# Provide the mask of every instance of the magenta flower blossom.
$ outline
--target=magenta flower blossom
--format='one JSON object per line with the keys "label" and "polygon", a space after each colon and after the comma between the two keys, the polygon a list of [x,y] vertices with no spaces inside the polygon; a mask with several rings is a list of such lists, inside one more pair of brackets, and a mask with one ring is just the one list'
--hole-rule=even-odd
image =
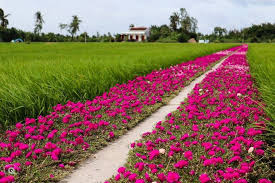
{"label": "magenta flower blossom", "polygon": [[125,173],[126,168],[125,167],[121,167],[118,169],[118,173],[122,174]]}
{"label": "magenta flower blossom", "polygon": [[112,138],[115,136],[114,132],[110,131],[112,132],[109,132],[109,137]]}
{"label": "magenta flower blossom", "polygon": [[189,166],[188,165],[188,161],[184,160],[181,160],[179,161],[175,164],[174,165],[175,168],[181,168]]}
{"label": "magenta flower blossom", "polygon": [[167,177],[166,179],[168,183],[174,183],[178,181],[180,177],[178,173],[174,172],[168,172]]}
{"label": "magenta flower blossom", "polygon": [[261,179],[260,178],[259,183],[271,183],[273,182],[267,179]]}
{"label": "magenta flower blossom", "polygon": [[160,152],[159,154],[159,150],[155,149],[156,150],[152,150],[149,154],[149,160],[153,160],[155,157],[159,156]]}
{"label": "magenta flower blossom", "polygon": [[207,174],[201,174],[199,178],[199,179],[201,183],[205,183],[210,182],[211,179],[209,178]]}
{"label": "magenta flower blossom", "polygon": [[193,159],[192,155],[193,155],[192,151],[187,151],[184,153],[184,157],[189,160],[192,160]]}

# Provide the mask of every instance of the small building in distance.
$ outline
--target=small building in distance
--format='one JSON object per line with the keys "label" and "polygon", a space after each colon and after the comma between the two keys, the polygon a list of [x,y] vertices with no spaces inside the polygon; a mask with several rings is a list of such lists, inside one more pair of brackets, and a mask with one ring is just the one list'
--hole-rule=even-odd
{"label": "small building in distance", "polygon": [[199,43],[209,43],[209,40],[199,40]]}
{"label": "small building in distance", "polygon": [[121,35],[121,40],[124,41],[128,41],[126,40],[133,41],[137,41],[139,42],[147,40],[150,34],[150,32],[149,28],[145,27],[131,27],[129,31],[127,32],[123,32],[119,35]]}

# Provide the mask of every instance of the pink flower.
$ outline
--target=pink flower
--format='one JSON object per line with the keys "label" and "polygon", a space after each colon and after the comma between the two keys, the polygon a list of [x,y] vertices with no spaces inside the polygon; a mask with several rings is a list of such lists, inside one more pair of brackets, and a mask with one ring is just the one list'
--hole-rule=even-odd
{"label": "pink flower", "polygon": [[267,179],[261,179],[260,178],[259,183],[271,183],[273,182]]}
{"label": "pink flower", "polygon": [[231,158],[228,162],[229,164],[235,161],[237,161],[241,162],[242,160],[243,159],[239,156],[235,156]]}
{"label": "pink flower", "polygon": [[149,153],[149,160],[153,160],[155,157],[159,155],[159,150],[156,149],[154,150]]}
{"label": "pink flower", "polygon": [[248,183],[246,179],[240,179],[233,182],[234,183]]}
{"label": "pink flower", "polygon": [[72,116],[68,114],[68,115],[65,116],[62,121],[64,122],[62,123],[68,123],[70,120]]}
{"label": "pink flower", "polygon": [[23,125],[21,123],[17,123],[16,126],[17,129],[22,129]]}
{"label": "pink flower", "polygon": [[109,132],[109,137],[112,138],[115,136],[114,132],[110,131],[112,132]]}
{"label": "pink flower", "polygon": [[5,173],[1,171],[0,172],[0,178],[4,177],[5,175]]}
{"label": "pink flower", "polygon": [[15,181],[14,177],[12,176],[8,176],[0,178],[0,183],[11,183]]}
{"label": "pink flower", "polygon": [[193,131],[195,132],[199,131],[198,125],[193,125],[192,128]]}
{"label": "pink flower", "polygon": [[165,181],[166,177],[164,173],[161,173],[157,175],[158,179],[161,181]]}
{"label": "pink flower", "polygon": [[84,142],[83,137],[77,137],[75,140],[75,141],[77,145],[85,143]]}
{"label": "pink flower", "polygon": [[146,182],[142,179],[139,179],[134,182],[136,183],[144,183]]}
{"label": "pink flower", "polygon": [[166,179],[168,183],[174,183],[178,181],[180,177],[178,173],[174,172],[168,172],[167,177]]}
{"label": "pink flower", "polygon": [[258,155],[263,156],[264,154],[264,150],[260,149],[258,149],[254,152]]}
{"label": "pink flower", "polygon": [[137,174],[132,174],[128,177],[130,181],[135,181],[137,176]]}
{"label": "pink flower", "polygon": [[117,174],[115,177],[115,179],[116,181],[120,180],[121,177],[120,174]]}
{"label": "pink flower", "polygon": [[179,161],[175,164],[174,165],[175,168],[181,168],[189,166],[188,165],[188,161],[184,160],[181,160]]}
{"label": "pink flower", "polygon": [[30,161],[26,161],[25,164],[25,166],[29,166],[32,165],[32,162]]}
{"label": "pink flower", "polygon": [[187,151],[184,153],[184,157],[189,160],[192,160],[193,159],[192,155],[192,151]]}
{"label": "pink flower", "polygon": [[206,183],[210,181],[211,180],[208,176],[207,174],[201,174],[199,178],[200,182],[202,183]]}
{"label": "pink flower", "polygon": [[125,167],[121,167],[118,169],[118,173],[123,174],[125,172],[126,168]]}
{"label": "pink flower", "polygon": [[145,178],[148,182],[152,182],[152,180],[148,173],[145,173]]}
{"label": "pink flower", "polygon": [[188,173],[191,175],[195,175],[195,171],[193,170],[192,170]]}

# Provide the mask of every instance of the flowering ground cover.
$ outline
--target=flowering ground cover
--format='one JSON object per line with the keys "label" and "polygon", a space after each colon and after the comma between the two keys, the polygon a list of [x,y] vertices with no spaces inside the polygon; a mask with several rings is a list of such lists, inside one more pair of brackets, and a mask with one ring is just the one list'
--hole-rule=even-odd
{"label": "flowering ground cover", "polygon": [[52,107],[58,104],[64,104],[69,100],[74,102],[90,100],[104,93],[117,84],[121,84],[133,79],[138,76],[144,76],[160,68],[165,68],[222,50],[239,45],[237,44],[169,44],[148,43],[144,44],[134,43],[46,43],[18,44],[0,43],[0,131],[4,128],[24,120],[26,117],[35,118],[40,115],[46,115],[51,111]]}
{"label": "flowering ground cover", "polygon": [[141,76],[129,81],[125,84],[118,84],[108,92],[84,103],[79,102],[75,103],[70,101],[64,105],[59,104],[52,108],[55,110],[46,116],[40,116],[36,119],[27,117],[24,123],[18,123],[0,136],[0,165],[1,169],[0,178],[0,182],[11,182],[14,180],[17,182],[43,182],[56,181],[68,173],[76,164],[121,135],[131,128],[162,105],[193,79],[204,72],[226,55],[240,48],[241,47],[236,47],[203,57],[165,69],[161,69],[153,72],[145,76]]}
{"label": "flowering ground cover", "polygon": [[125,166],[118,169],[116,176],[105,182],[133,182],[137,183],[154,182],[166,182],[170,183],[191,182],[198,182],[202,183],[217,182],[252,183],[252,182],[267,183],[271,183],[274,178],[274,168],[272,164],[271,153],[265,142],[261,140],[261,134],[265,132],[265,120],[268,120],[263,110],[259,105],[261,102],[257,89],[253,86],[253,81],[249,72],[249,67],[246,58],[247,46],[244,45],[241,49],[231,56],[215,71],[208,74],[203,81],[195,86],[194,90],[176,111],[167,115],[166,121],[159,121],[152,132],[144,133],[142,139],[131,144],[132,149],[129,154],[128,160]]}

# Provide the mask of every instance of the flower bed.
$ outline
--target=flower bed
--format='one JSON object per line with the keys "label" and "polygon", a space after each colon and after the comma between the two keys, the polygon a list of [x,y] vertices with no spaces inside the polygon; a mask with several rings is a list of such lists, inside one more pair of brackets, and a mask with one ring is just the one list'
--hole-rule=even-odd
{"label": "flower bed", "polygon": [[212,182],[224,182],[245,183],[249,182],[272,183],[266,178],[270,178],[274,172],[270,166],[270,161],[264,147],[266,144],[259,139],[265,128],[265,114],[258,104],[260,102],[256,88],[253,85],[245,55],[248,47],[244,46],[231,56],[215,71],[207,75],[201,83],[196,85],[192,94],[188,96],[187,101],[183,102],[176,112],[168,114],[166,120],[158,122],[153,131],[144,133],[142,139],[136,142],[131,144],[132,150],[130,151],[128,160],[125,166],[118,169],[117,174],[107,182],[133,182],[137,183],[154,182],[166,182],[170,183],[191,182],[199,182],[203,183]]}
{"label": "flower bed", "polygon": [[18,123],[11,129],[2,134],[0,138],[0,165],[1,169],[0,176],[0,182],[30,182],[53,181],[58,180],[65,175],[80,161],[121,135],[131,128],[162,105],[168,100],[170,95],[175,94],[192,80],[207,70],[215,63],[229,53],[238,49],[239,47],[228,49],[225,55],[221,52],[200,58],[165,69],[156,71],[143,77],[139,77],[125,84],[118,85],[110,89],[110,91],[92,100],[85,103],[77,103],[69,102],[65,105],[56,105],[53,112],[46,116],[40,116],[36,119],[25,118],[25,124]]}

